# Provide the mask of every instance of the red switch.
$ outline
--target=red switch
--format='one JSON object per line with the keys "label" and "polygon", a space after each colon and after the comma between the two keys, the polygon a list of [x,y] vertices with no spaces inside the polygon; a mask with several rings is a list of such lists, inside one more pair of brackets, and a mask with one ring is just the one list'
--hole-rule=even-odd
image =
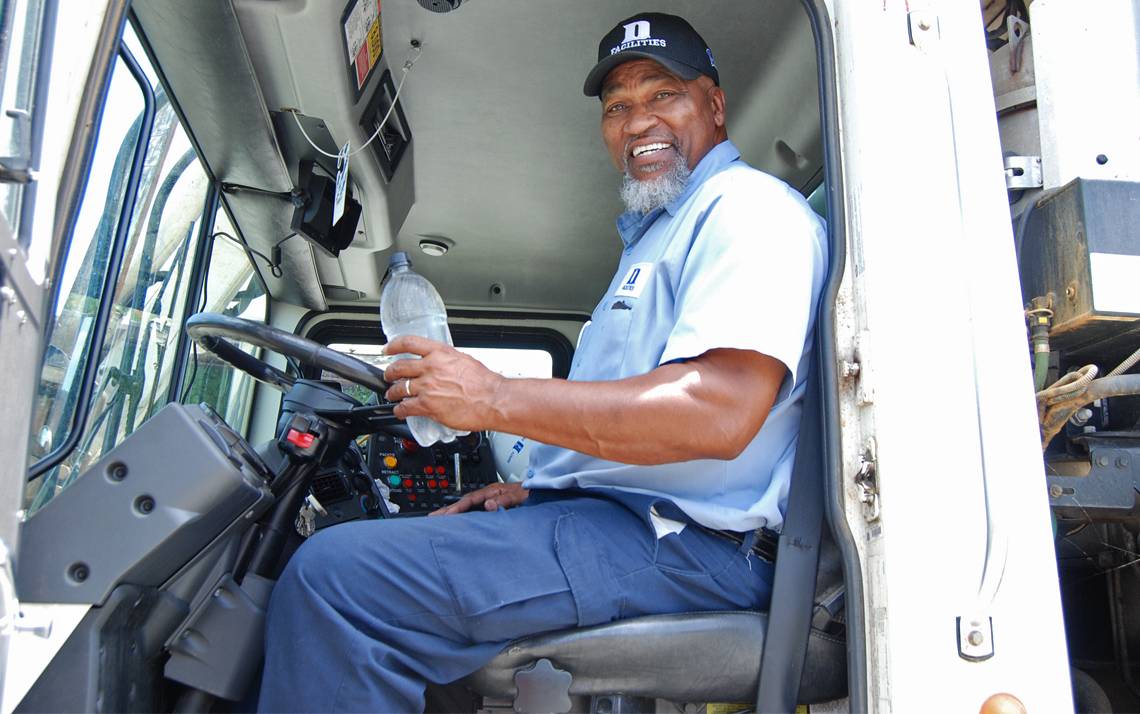
{"label": "red switch", "polygon": [[302,449],[307,449],[311,447],[315,439],[315,435],[308,433],[299,431],[295,429],[290,429],[286,437],[287,441]]}

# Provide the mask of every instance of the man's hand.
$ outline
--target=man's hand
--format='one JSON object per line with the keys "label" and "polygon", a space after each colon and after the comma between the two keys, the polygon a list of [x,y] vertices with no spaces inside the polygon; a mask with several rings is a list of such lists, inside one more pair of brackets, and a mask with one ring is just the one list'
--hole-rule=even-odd
{"label": "man's hand", "polygon": [[500,508],[512,508],[522,503],[529,496],[529,491],[518,483],[496,483],[484,487],[476,491],[466,494],[457,502],[428,514],[429,516],[446,515],[460,513],[481,507],[487,511],[494,511]]}
{"label": "man's hand", "polygon": [[392,385],[384,396],[390,401],[400,401],[393,413],[404,420],[409,416],[424,416],[457,430],[481,431],[493,428],[492,417],[495,411],[494,398],[504,378],[488,369],[477,360],[444,343],[415,336],[403,336],[390,341],[385,348],[385,354],[420,354],[421,360],[405,359],[394,362],[385,371],[385,380]]}

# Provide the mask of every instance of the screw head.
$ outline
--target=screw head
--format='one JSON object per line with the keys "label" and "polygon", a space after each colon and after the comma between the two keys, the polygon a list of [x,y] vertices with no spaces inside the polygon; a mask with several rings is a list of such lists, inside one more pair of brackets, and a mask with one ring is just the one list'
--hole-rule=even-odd
{"label": "screw head", "polygon": [[1051,498],[1060,498],[1063,492],[1062,489],[1059,485],[1054,484],[1049,487],[1049,494]]}
{"label": "screw head", "polygon": [[90,572],[89,567],[84,562],[77,562],[72,564],[68,570],[68,575],[71,580],[76,583],[82,583],[88,579]]}
{"label": "screw head", "polygon": [[1101,455],[1096,458],[1096,464],[1099,466],[1104,467],[1108,465],[1108,460],[1107,456]]}
{"label": "screw head", "polygon": [[142,515],[147,515],[154,511],[155,505],[155,501],[152,497],[144,495],[137,498],[135,501],[134,505],[137,512]]}
{"label": "screw head", "polygon": [[924,18],[919,18],[917,25],[919,29],[925,31],[929,30],[931,26],[928,20]]}
{"label": "screw head", "polygon": [[984,642],[985,638],[983,634],[980,630],[972,630],[967,637],[969,644],[973,646],[980,646]]}
{"label": "screw head", "polygon": [[1095,160],[1098,165],[1104,165],[1108,163],[1108,157],[1104,154],[1098,154]]}
{"label": "screw head", "polygon": [[1115,461],[1117,468],[1124,468],[1128,467],[1130,463],[1130,458],[1126,455],[1120,455]]}
{"label": "screw head", "polygon": [[128,469],[124,463],[115,463],[108,469],[108,477],[113,481],[119,482],[124,480],[128,474]]}

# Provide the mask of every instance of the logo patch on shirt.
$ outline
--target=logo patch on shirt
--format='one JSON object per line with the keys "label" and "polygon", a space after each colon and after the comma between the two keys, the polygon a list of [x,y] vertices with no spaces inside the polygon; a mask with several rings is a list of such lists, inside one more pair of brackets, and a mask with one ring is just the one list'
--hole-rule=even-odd
{"label": "logo patch on shirt", "polygon": [[619,284],[613,296],[635,298],[639,297],[650,279],[653,268],[653,263],[639,263],[632,266]]}

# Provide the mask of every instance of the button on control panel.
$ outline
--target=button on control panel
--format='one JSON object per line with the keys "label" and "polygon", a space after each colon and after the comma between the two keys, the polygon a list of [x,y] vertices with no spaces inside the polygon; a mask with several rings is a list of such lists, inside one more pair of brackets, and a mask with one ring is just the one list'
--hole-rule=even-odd
{"label": "button on control panel", "polygon": [[427,513],[456,501],[464,494],[498,481],[488,440],[482,433],[476,433],[458,438],[452,443],[422,447],[412,439],[377,433],[371,436],[368,452],[370,469],[374,478],[386,484],[389,489],[389,500],[399,507],[401,516]]}

